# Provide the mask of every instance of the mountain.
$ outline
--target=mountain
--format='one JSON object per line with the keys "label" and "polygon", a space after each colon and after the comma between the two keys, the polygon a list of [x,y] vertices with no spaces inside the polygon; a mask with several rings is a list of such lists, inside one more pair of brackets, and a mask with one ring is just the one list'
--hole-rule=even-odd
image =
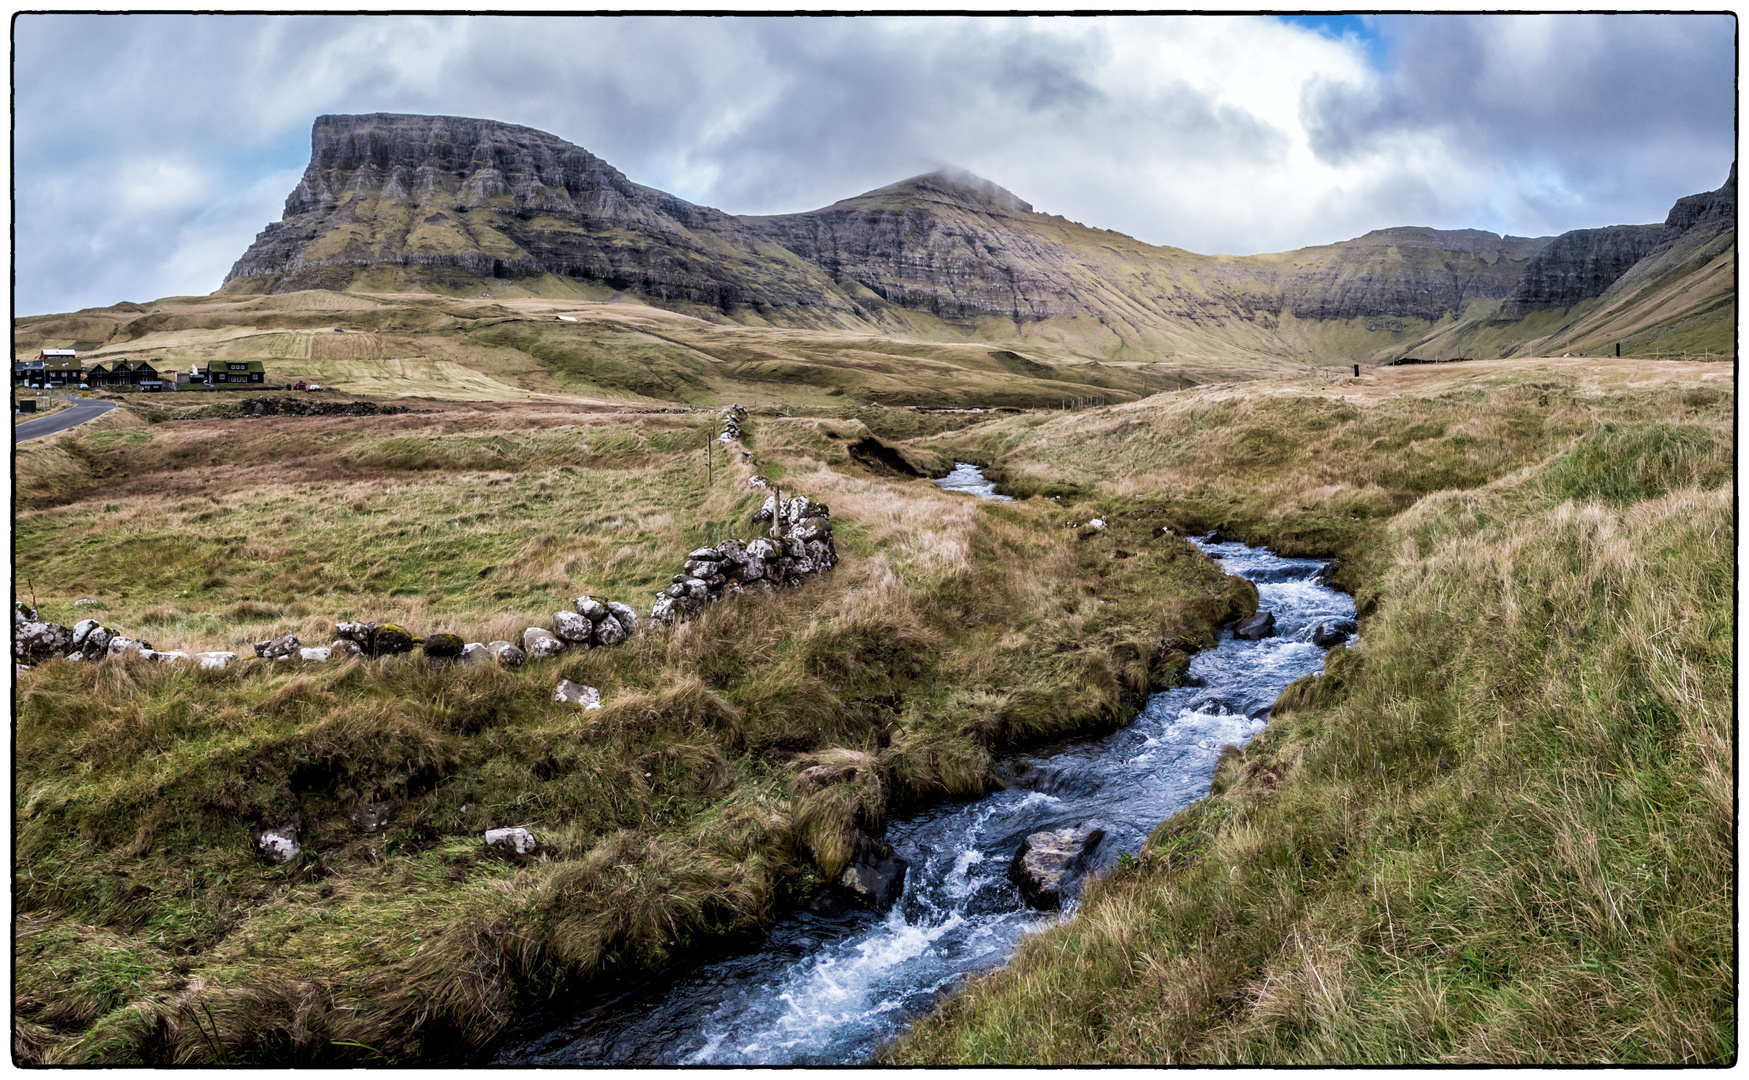
{"label": "mountain", "polygon": [[[1535,238],[1411,227],[1380,230],[1342,243],[1258,256],[1208,256],[1150,244],[1044,213],[990,181],[952,170],[919,176],[809,212],[766,216],[729,215],[636,183],[586,150],[532,128],[469,118],[375,114],[317,118],[310,163],[278,221],[262,232],[225,279],[226,294],[273,294],[304,290],[594,298],[628,295],[673,310],[741,324],[894,333],[922,339],[1031,342],[1107,359],[1211,359],[1244,356],[1335,362],[1399,355],[1404,349],[1490,348],[1498,352],[1549,340],[1554,311],[1582,322],[1608,302],[1648,259],[1665,269],[1640,275],[1662,290],[1708,266],[1722,238],[1734,245],[1734,169],[1726,190],[1683,199],[1663,226],[1620,226]],[[1702,289],[1702,305],[1720,300],[1717,281]]]}

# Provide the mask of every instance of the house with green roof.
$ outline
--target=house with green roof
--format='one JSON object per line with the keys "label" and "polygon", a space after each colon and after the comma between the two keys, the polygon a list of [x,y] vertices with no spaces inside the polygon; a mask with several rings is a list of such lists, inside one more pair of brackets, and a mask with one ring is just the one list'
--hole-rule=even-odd
{"label": "house with green roof", "polygon": [[264,363],[260,360],[232,361],[213,361],[200,371],[202,379],[210,386],[222,387],[240,384],[263,384],[265,379]]}

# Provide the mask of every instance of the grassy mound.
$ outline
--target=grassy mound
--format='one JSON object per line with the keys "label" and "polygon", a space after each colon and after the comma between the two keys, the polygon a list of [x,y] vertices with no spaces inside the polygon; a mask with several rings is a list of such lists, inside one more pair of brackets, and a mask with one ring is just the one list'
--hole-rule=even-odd
{"label": "grassy mound", "polygon": [[[1645,365],[1538,391],[1592,415],[1576,434],[1524,431],[1519,459],[1469,458],[1486,484],[1432,493],[1351,543],[1350,554],[1376,576],[1359,648],[1334,652],[1325,675],[1290,685],[1263,735],[1223,759],[1209,797],[1160,826],[1143,856],[1092,888],[1075,920],[1027,940],[1008,968],[975,982],[888,1052],[896,1063],[1722,1063],[1734,1060],[1734,453],[1728,387],[1692,374],[1650,379]],[[1284,485],[1319,468],[1316,454],[1260,463],[1243,430],[1204,431],[1203,453],[1237,458],[1233,483],[1272,469]],[[1536,398],[1519,383],[1480,393],[1455,421],[1481,433],[1510,427]],[[1285,515],[1234,488],[1241,524],[1264,535]],[[1365,416],[1336,416],[1323,445],[1375,437]],[[1376,411],[1424,417],[1439,398],[1376,403]],[[1317,414],[1304,412],[1287,441],[1298,446]]]}

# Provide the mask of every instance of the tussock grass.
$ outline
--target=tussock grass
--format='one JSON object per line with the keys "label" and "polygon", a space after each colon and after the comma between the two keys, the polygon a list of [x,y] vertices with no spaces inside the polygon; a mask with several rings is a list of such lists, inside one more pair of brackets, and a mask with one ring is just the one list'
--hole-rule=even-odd
{"label": "tussock grass", "polygon": [[[1585,402],[1598,422],[1475,489],[1433,492],[1387,523],[1357,556],[1380,575],[1359,648],[1333,652],[1327,675],[1290,686],[1263,735],[1223,757],[1210,797],[1160,826],[1143,857],[1092,887],[1077,918],[1028,940],[1006,970],[975,981],[888,1053],[896,1063],[1368,1064],[1719,1063],[1735,1060],[1733,665],[1734,444],[1728,412],[1692,413],[1692,382],[1658,379]],[[1461,422],[1488,430],[1491,397]]]}
{"label": "tussock grass", "polygon": [[[745,482],[755,468],[831,506],[843,561],[833,573],[798,590],[718,605],[671,631],[523,667],[427,667],[416,656],[318,664],[245,660],[218,672],[115,659],[38,666],[17,679],[15,900],[20,914],[15,1053],[37,1063],[390,1063],[489,1038],[559,984],[671,963],[714,936],[756,932],[777,905],[841,871],[855,828],[874,833],[897,806],[996,786],[992,755],[1011,743],[1122,723],[1149,688],[1176,677],[1186,648],[1256,601],[1191,547],[1138,517],[1088,541],[1063,526],[1120,504],[995,506],[858,468],[821,429],[868,430],[860,421],[754,417],[746,427],[760,460],[730,459],[705,486],[699,415],[563,413],[532,405],[348,419],[173,420],[81,437],[68,455],[76,484],[20,468],[17,563],[45,616],[72,623],[79,596],[99,597],[102,619],[168,648],[250,650],[249,642],[288,631],[325,644],[338,618],[370,618],[477,639],[515,638],[586,592],[647,604],[693,546],[757,532],[746,519],[767,494]],[[263,864],[249,831],[299,815],[305,852],[285,867]],[[520,862],[486,854],[479,834],[499,825],[530,828],[544,852]],[[551,699],[560,677],[602,688],[605,707],[589,714]],[[351,816],[369,802],[396,806],[387,828],[365,834]],[[803,769],[849,764],[843,779],[802,792]]]}

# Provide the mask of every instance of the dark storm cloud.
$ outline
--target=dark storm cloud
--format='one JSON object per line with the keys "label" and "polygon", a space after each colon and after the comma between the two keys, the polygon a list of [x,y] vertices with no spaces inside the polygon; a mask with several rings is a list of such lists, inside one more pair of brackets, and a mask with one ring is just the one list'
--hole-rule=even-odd
{"label": "dark storm cloud", "polygon": [[1718,184],[1731,157],[1730,20],[1659,17],[1628,23],[1570,18],[1516,28],[1497,19],[1406,19],[1311,29],[1267,18],[949,20],[457,17],[22,16],[15,22],[17,306],[26,313],[213,289],[258,230],[277,217],[308,156],[310,123],[322,113],[397,111],[486,117],[540,128],[586,147],[640,182],[737,213],[808,210],[936,167],[959,165],[1003,185],[1044,211],[1198,251],[1280,250],[1403,223],[1538,232],[1660,217],[1673,197]]}

